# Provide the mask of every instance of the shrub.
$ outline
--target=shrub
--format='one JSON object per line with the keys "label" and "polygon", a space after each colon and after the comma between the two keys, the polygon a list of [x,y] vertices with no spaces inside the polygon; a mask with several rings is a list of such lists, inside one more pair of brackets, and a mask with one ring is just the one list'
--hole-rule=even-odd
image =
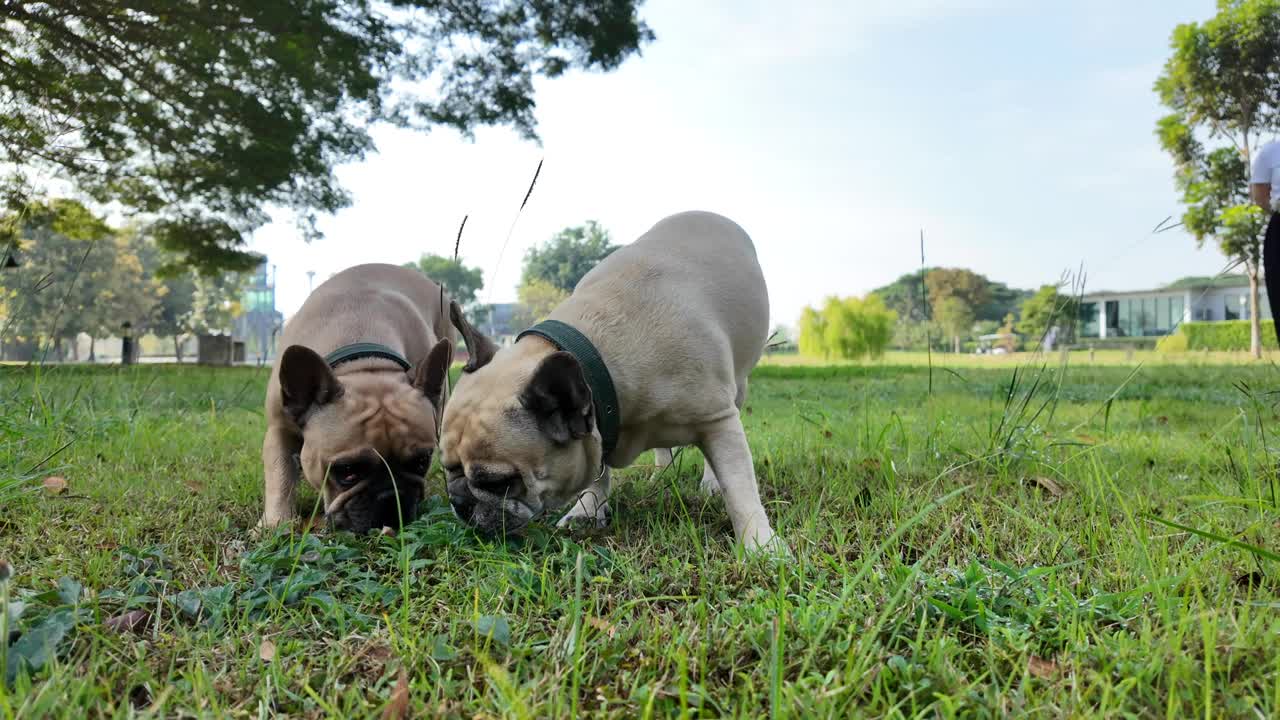
{"label": "shrub", "polygon": [[891,339],[896,314],[886,308],[880,298],[872,294],[863,299],[853,297],[842,299],[835,297],[828,298],[821,312],[806,306],[800,318],[799,347],[801,353],[811,357],[853,359],[869,356],[875,358],[882,356]]}
{"label": "shrub", "polygon": [[1166,353],[1184,352],[1188,350],[1188,338],[1179,327],[1179,330],[1172,334],[1161,338],[1157,343],[1156,348],[1157,352]]}
{"label": "shrub", "polygon": [[[1237,320],[1233,321],[1182,323],[1177,333],[1186,336],[1187,350],[1246,351],[1250,349],[1250,320]],[[1265,320],[1261,321],[1261,339],[1264,348],[1278,349],[1273,320]]]}

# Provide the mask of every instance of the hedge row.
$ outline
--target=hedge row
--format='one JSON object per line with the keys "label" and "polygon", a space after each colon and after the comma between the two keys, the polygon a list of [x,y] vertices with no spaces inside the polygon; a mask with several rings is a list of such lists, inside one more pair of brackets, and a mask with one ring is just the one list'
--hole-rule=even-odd
{"label": "hedge row", "polygon": [[[1192,322],[1180,324],[1178,331],[1160,343],[1159,349],[1163,351],[1196,350],[1234,351],[1248,351],[1250,347],[1250,320],[1236,320],[1234,321],[1202,322]],[[1261,339],[1264,348],[1277,349],[1277,340],[1273,320],[1263,319],[1261,323]],[[1185,338],[1185,344],[1181,338]]]}

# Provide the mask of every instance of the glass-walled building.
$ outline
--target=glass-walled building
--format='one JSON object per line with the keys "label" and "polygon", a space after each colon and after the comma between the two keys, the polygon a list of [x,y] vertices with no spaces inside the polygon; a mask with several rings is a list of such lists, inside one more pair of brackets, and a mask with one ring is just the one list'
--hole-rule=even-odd
{"label": "glass-walled building", "polygon": [[[1172,333],[1180,323],[1190,321],[1216,321],[1249,319],[1249,282],[1245,276],[1226,276],[1219,278],[1185,278],[1165,288],[1146,291],[1089,293],[1083,296],[1080,308],[1080,337],[1110,338],[1163,336]],[[1260,291],[1260,313],[1263,320],[1272,318],[1265,294]]]}
{"label": "glass-walled building", "polygon": [[283,324],[283,315],[276,310],[275,279],[275,267],[271,266],[269,271],[265,260],[256,270],[245,286],[241,300],[242,314],[235,319],[234,336],[245,343],[246,360],[264,364],[269,362],[275,357],[278,334]]}

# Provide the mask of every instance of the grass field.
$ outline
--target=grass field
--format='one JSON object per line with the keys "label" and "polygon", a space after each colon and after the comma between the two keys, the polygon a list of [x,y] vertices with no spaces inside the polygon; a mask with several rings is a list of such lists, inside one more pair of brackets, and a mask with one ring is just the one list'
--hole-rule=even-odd
{"label": "grass field", "polygon": [[[610,529],[588,536],[536,527],[526,540],[486,543],[465,532],[438,498],[421,519],[394,538],[303,532],[255,541],[249,532],[260,512],[263,371],[166,367],[0,370],[0,557],[12,565],[1,637],[9,637],[0,690],[1,717],[186,716],[215,717],[556,717],[575,716],[1276,717],[1280,712],[1279,486],[1273,456],[1278,419],[1269,393],[1280,377],[1270,364],[1089,365],[1074,358],[1068,368],[895,365],[824,367],[768,365],[757,370],[744,416],[766,504],[796,557],[789,564],[738,558],[723,504],[697,494],[701,458],[690,450],[665,474],[640,466],[621,473]],[[50,475],[66,479],[59,493],[42,487]]]}

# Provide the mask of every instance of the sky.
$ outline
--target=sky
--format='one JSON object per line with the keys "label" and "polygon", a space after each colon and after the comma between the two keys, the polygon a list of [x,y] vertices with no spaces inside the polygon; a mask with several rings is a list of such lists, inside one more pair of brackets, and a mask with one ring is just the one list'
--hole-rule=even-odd
{"label": "sky", "polygon": [[[523,254],[562,228],[594,219],[606,226],[617,243],[629,243],[666,215],[692,209],[716,211],[738,222],[752,236],[768,283],[773,323],[794,324],[802,308],[831,295],[861,295],[920,267],[920,232],[928,266],[966,267],[1018,288],[1057,283],[1065,272],[1084,268],[1087,290],[1149,289],[1188,275],[1216,275],[1227,263],[1216,247],[1201,248],[1182,230],[1151,233],[1166,217],[1181,215],[1170,162],[1152,132],[1162,111],[1152,87],[1169,53],[1167,40],[1176,24],[1211,17],[1214,0],[887,0],[767,2],[763,0],[649,0],[640,10],[657,39],[613,73],[572,73],[536,84],[539,145],[507,129],[480,129],[472,142],[447,129],[421,134],[381,126],[373,131],[379,152],[337,171],[355,203],[320,223],[326,238],[307,244],[286,216],[256,232],[250,245],[277,266],[277,306],[288,318],[306,298],[311,270],[316,285],[343,268],[365,262],[407,262],[426,252],[450,255],[462,216],[469,216],[461,244],[461,260],[484,271],[483,302],[514,302]],[[539,160],[545,163],[526,209],[516,214]]]}

